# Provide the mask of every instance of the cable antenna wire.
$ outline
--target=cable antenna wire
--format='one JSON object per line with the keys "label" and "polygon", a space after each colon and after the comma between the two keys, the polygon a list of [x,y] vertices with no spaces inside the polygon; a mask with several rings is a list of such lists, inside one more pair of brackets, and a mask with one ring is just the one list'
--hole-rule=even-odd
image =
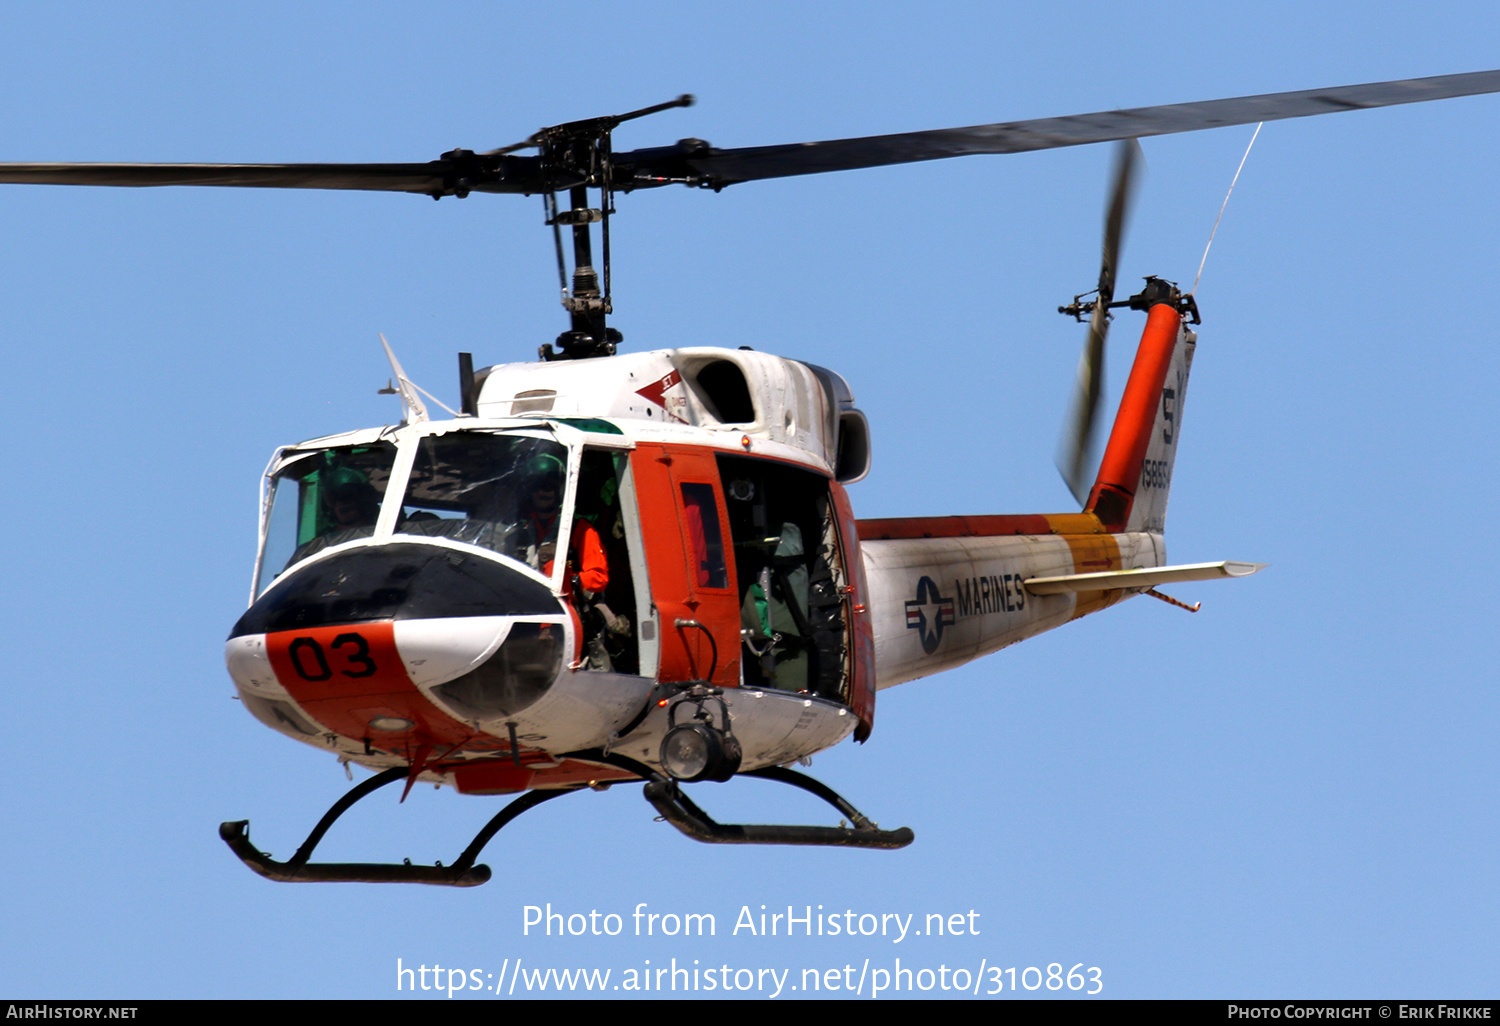
{"label": "cable antenna wire", "polygon": [[1203,272],[1208,253],[1230,197],[1248,158],[1251,149],[1264,123],[1258,123],[1235,174],[1217,217],[1204,252],[1190,295],[1195,297],[1197,288]]}

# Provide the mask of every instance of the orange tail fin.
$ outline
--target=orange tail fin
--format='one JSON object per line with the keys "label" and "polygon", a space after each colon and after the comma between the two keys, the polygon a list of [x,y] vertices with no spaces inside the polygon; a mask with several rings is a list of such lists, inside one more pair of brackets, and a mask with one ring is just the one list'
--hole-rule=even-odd
{"label": "orange tail fin", "polygon": [[1187,383],[1197,336],[1185,327],[1174,290],[1149,308],[1148,319],[1086,509],[1096,515],[1109,531],[1163,532],[1169,490]]}

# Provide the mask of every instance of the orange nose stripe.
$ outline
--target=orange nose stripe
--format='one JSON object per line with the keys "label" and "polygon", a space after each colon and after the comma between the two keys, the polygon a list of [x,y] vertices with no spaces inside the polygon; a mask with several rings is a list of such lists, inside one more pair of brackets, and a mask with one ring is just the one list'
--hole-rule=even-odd
{"label": "orange nose stripe", "polygon": [[281,631],[267,634],[268,656],[280,682],[308,714],[332,731],[354,740],[368,739],[376,749],[402,752],[418,741],[459,744],[474,736],[476,730],[435,708],[410,680],[395,643],[393,621]]}

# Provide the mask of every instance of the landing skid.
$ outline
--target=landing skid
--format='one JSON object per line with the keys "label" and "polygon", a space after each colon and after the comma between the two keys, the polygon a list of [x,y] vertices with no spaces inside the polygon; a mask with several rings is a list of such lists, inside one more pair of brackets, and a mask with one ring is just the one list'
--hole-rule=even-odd
{"label": "landing skid", "polygon": [[914,831],[905,827],[890,831],[882,830],[833,790],[820,782],[797,772],[775,767],[740,774],[789,784],[816,795],[835,807],[851,822],[851,827],[832,827],[785,825],[748,825],[720,824],[690,800],[674,780],[653,780],[645,785],[644,795],[666,820],[687,836],[705,843],[837,846],[879,849],[900,849],[914,841]]}
{"label": "landing skid", "polygon": [[345,811],[368,794],[410,775],[406,767],[393,767],[359,784],[330,808],[289,861],[278,862],[251,845],[248,832],[248,821],[231,821],[220,824],[220,836],[247,866],[268,879],[284,882],[418,883],[465,887],[477,886],[488,881],[492,874],[488,865],[474,863],[485,845],[502,828],[522,813],[551,799],[574,792],[570,790],[530,790],[511,802],[492,818],[451,866],[371,863],[313,863],[308,861],[323,835]]}
{"label": "landing skid", "polygon": [[[465,887],[478,886],[492,878],[489,866],[475,863],[484,847],[504,826],[529,809],[582,788],[528,791],[511,801],[482,828],[451,866],[373,863],[317,863],[309,861],[316,846],[336,820],[362,798],[387,785],[408,778],[409,769],[395,766],[356,785],[328,810],[290,860],[276,861],[250,844],[247,820],[221,823],[220,836],[248,868],[269,879],[281,882],[415,883]],[[915,840],[910,828],[883,831],[832,789],[813,778],[776,766],[741,774],[786,784],[812,793],[838,809],[851,825],[838,827],[720,824],[689,799],[677,782],[637,761],[600,751],[586,751],[566,756],[616,766],[645,778],[644,795],[665,820],[687,836],[705,843],[804,845],[899,849]]]}
{"label": "landing skid", "polygon": [[833,789],[806,775],[780,767],[769,767],[737,774],[786,784],[814,794],[839,810],[852,826],[828,827],[787,825],[746,825],[718,823],[684,794],[678,782],[631,759],[596,752],[575,753],[574,757],[609,763],[647,778],[643,793],[664,819],[688,837],[704,843],[801,845],[893,849],[903,848],[914,841],[914,831],[905,827],[890,831],[882,830]]}

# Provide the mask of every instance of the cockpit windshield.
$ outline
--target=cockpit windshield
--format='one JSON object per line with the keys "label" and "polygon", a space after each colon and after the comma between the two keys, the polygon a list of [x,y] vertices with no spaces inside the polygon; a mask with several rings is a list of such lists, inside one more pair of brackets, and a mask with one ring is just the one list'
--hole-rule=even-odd
{"label": "cockpit windshield", "polygon": [[272,481],[270,518],[256,591],[263,592],[286,567],[326,547],[373,535],[395,458],[397,447],[385,441],[371,444],[321,450],[299,457],[291,453],[291,461],[278,470]]}
{"label": "cockpit windshield", "polygon": [[[402,443],[416,449],[394,528],[395,535],[440,538],[485,547],[550,573],[567,479],[569,449],[541,432],[494,433],[474,430],[422,435]],[[286,568],[330,546],[374,536],[396,461],[397,446],[385,440],[365,444],[287,453],[271,480],[270,510],[255,594],[263,593]]]}
{"label": "cockpit windshield", "polygon": [[488,548],[541,568],[544,561],[535,552],[545,540],[529,529],[540,516],[553,526],[562,504],[569,450],[549,437],[467,431],[421,437],[404,499],[397,534],[447,538]]}

